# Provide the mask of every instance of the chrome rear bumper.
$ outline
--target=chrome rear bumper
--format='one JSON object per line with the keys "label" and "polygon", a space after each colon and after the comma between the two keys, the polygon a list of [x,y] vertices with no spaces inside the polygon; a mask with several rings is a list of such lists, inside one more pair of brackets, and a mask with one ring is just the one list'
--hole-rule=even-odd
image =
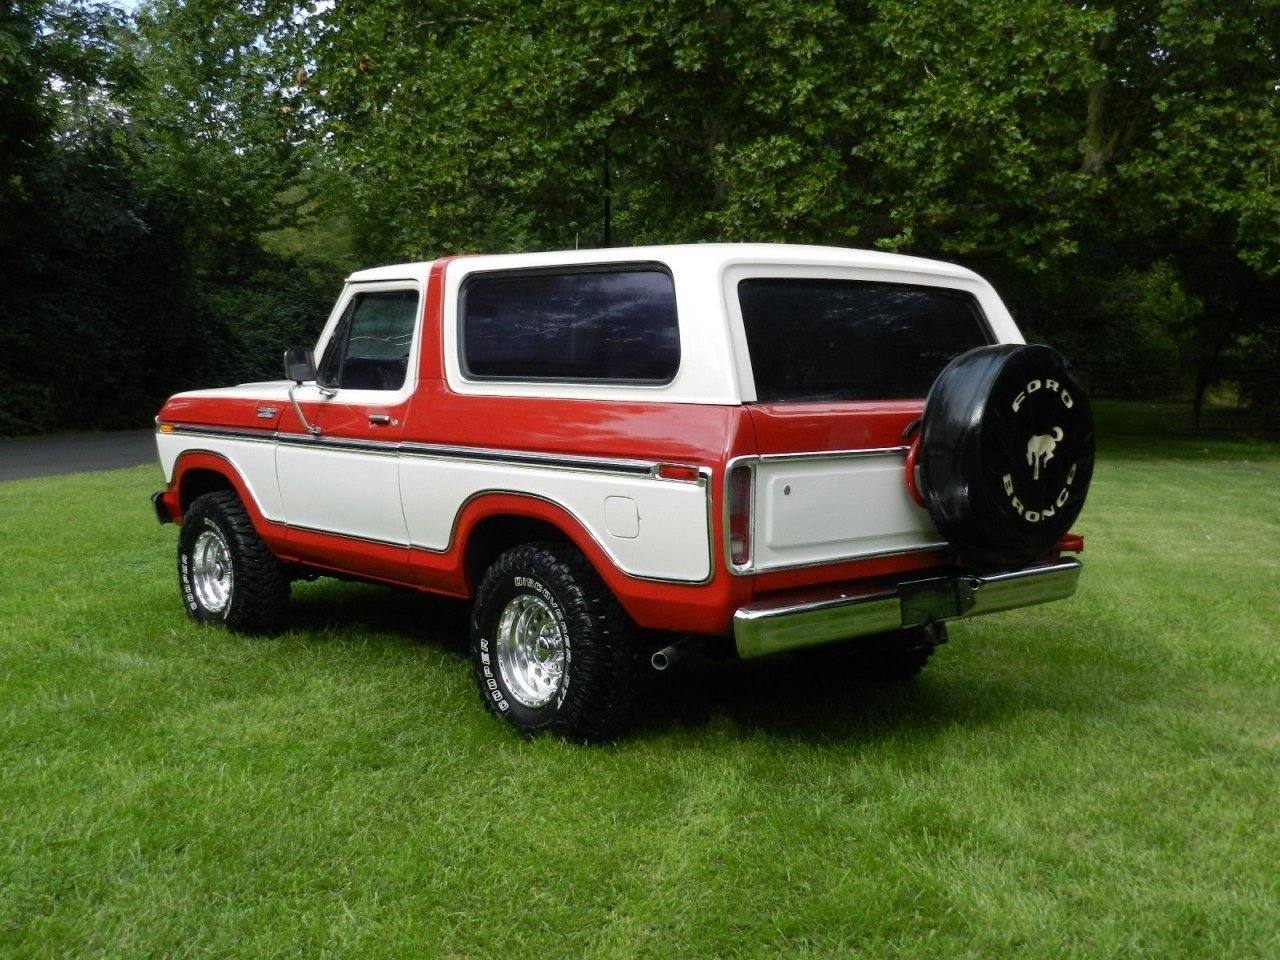
{"label": "chrome rear bumper", "polygon": [[1013,571],[985,574],[961,573],[864,588],[836,587],[827,590],[757,602],[739,608],[734,615],[734,638],[739,657],[751,658],[850,638],[1002,611],[1067,598],[1075,593],[1082,565],[1076,559],[1057,559]]}

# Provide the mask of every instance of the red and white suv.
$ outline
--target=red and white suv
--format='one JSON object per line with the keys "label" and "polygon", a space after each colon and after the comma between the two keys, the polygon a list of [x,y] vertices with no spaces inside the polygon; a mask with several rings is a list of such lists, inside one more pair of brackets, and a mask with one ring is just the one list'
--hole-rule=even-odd
{"label": "red and white suv", "polygon": [[709,638],[747,658],[841,642],[886,674],[912,675],[945,637],[945,621],[1068,597],[1076,590],[1082,542],[1067,532],[1082,507],[1092,471],[1094,442],[1089,403],[1059,354],[1025,342],[995,291],[976,274],[953,265],[874,252],[784,245],[698,245],[453,258],[363,270],[350,276],[313,350],[286,353],[286,380],[178,394],[159,412],[157,441],[168,487],[153,498],[160,521],[180,523],[177,576],[189,615],[248,633],[280,629],[292,579],[330,573],[472,600],[471,648],[479,690],[487,708],[527,734],[547,730],[584,741],[611,737],[625,721],[643,665],[664,666]]}

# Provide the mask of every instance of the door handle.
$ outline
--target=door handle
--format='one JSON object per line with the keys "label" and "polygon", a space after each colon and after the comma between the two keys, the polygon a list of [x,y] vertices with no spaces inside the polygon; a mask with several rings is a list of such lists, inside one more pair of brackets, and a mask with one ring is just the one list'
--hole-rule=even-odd
{"label": "door handle", "polygon": [[368,422],[372,425],[387,425],[391,424],[392,420],[391,416],[388,414],[368,414]]}

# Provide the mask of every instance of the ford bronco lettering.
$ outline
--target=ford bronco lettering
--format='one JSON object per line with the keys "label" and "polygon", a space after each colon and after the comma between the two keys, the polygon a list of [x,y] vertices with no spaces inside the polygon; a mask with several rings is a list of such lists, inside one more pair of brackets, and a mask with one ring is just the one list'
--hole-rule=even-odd
{"label": "ford bronco lettering", "polygon": [[546,730],[581,741],[609,738],[622,729],[647,661],[661,669],[701,643],[719,644],[743,659],[838,644],[889,676],[915,674],[954,620],[1069,597],[1077,587],[1082,541],[1069,532],[1084,503],[1093,468],[1094,440],[1089,402],[1063,359],[1048,347],[1027,345],[995,291],[976,274],[953,265],[881,253],[785,245],[702,245],[452,258],[364,270],[351,275],[313,350],[286,352],[286,380],[179,394],[163,405],[156,438],[168,486],[153,498],[159,521],[178,523],[178,585],[189,616],[251,634],[281,629],[292,580],[324,573],[396,585],[471,601],[470,647],[478,690],[488,709],[526,735]]}

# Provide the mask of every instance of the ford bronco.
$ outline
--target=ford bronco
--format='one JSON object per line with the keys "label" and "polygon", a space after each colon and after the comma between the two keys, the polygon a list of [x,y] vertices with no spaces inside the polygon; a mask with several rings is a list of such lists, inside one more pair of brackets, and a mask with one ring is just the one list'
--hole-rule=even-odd
{"label": "ford bronco", "polygon": [[452,258],[364,270],[351,274],[313,349],[285,352],[285,380],[182,393],[167,401],[157,417],[157,441],[167,486],[152,498],[159,520],[178,524],[177,582],[189,616],[249,634],[281,629],[292,580],[327,574],[407,587],[471,601],[470,650],[479,693],[488,710],[527,735],[547,730],[577,740],[609,739],[624,726],[646,663],[661,669],[700,644],[718,645],[744,659],[834,645],[886,675],[911,676],[946,637],[946,622],[1069,597],[1077,588],[1083,540],[1069,532],[1083,505],[1093,469],[1094,437],[1089,402],[1060,354],[1026,342],[992,287],[971,271],[944,263],[874,252],[786,245],[697,245]]}

